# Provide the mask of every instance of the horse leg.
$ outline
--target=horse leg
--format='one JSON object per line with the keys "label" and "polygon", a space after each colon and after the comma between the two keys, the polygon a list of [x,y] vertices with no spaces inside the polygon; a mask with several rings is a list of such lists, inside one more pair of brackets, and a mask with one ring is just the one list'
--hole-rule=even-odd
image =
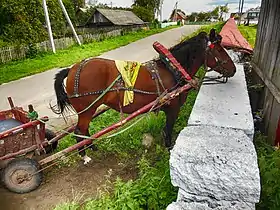
{"label": "horse leg", "polygon": [[172,132],[177,118],[179,113],[180,109],[179,101],[172,105],[165,107],[163,111],[165,112],[166,118],[166,125],[163,132],[164,132],[165,146],[169,149],[171,149],[172,141]]}
{"label": "horse leg", "polygon": [[[75,134],[80,135],[89,136],[89,132],[88,130],[89,124],[92,118],[92,115],[91,115],[87,112],[80,114],[78,118],[78,122],[74,132]],[[84,164],[86,164],[91,161],[91,158],[87,156],[85,150],[83,145],[83,147],[78,148],[79,154],[82,158],[84,160]],[[76,139],[77,143],[81,142],[84,139],[81,137],[76,137]],[[92,145],[89,147],[93,148],[94,146]]]}

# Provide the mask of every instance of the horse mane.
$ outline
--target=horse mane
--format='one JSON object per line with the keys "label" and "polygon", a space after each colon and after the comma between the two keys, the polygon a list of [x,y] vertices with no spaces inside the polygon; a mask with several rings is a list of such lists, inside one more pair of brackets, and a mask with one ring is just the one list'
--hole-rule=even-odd
{"label": "horse mane", "polygon": [[200,59],[200,63],[204,61],[204,54],[206,47],[207,40],[208,40],[206,32],[200,32],[199,34],[189,39],[184,40],[182,41],[178,44],[173,47],[172,46],[169,50],[179,63],[188,71],[190,71],[194,63],[197,59]]}

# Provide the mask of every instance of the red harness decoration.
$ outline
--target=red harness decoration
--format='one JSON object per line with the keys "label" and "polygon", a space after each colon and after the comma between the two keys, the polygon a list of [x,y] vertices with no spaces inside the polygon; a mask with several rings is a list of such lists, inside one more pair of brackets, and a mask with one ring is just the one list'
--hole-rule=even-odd
{"label": "red harness decoration", "polygon": [[164,56],[166,58],[174,65],[176,69],[180,71],[186,79],[186,80],[191,81],[192,79],[191,77],[186,71],[175,58],[168,49],[163,46],[163,45],[156,41],[157,42],[154,42],[153,46],[156,51],[160,54]]}

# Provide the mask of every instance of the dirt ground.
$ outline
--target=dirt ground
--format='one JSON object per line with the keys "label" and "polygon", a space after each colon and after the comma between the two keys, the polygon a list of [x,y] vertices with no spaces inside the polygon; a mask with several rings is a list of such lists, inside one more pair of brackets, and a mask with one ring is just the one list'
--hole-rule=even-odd
{"label": "dirt ground", "polygon": [[45,173],[43,182],[37,190],[26,194],[16,194],[8,191],[2,185],[0,188],[0,209],[3,210],[43,210],[53,209],[57,204],[69,201],[77,200],[82,201],[88,198],[96,197],[99,188],[103,186],[108,179],[114,181],[118,176],[125,180],[134,179],[136,176],[136,172],[134,167],[129,166],[129,164],[124,164],[119,161],[113,156],[106,157],[100,158],[91,161],[87,166],[80,162],[73,167],[64,167],[60,168],[56,167]]}

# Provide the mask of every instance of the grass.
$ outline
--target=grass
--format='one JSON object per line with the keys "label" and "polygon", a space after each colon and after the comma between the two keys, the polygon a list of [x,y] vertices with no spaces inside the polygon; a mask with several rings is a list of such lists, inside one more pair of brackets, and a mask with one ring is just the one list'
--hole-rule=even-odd
{"label": "grass", "polygon": [[[105,140],[101,140],[97,142],[98,152],[91,153],[90,155],[107,154],[113,154],[122,159],[122,162],[130,160],[137,160],[135,166],[138,171],[138,175],[137,179],[125,182],[119,178],[112,183],[109,179],[108,184],[104,186],[97,197],[87,200],[82,203],[76,202],[69,202],[58,205],[54,210],[79,209],[98,209],[102,210],[109,209],[115,210],[122,209],[132,210],[149,209],[157,210],[165,209],[171,202],[176,200],[178,188],[173,187],[170,180],[169,157],[169,153],[163,145],[162,134],[162,130],[165,123],[165,116],[161,111],[158,115],[151,113],[136,125],[133,127],[133,131],[129,130],[115,137]],[[190,91],[186,102],[181,108],[178,118],[174,127],[173,139],[175,139],[182,129],[187,125],[187,121],[190,115],[198,93],[197,89]],[[108,111],[92,121],[90,125],[90,133],[97,131],[120,119],[119,113],[112,111]],[[142,139],[145,132],[150,134],[154,137],[154,142],[151,148],[147,149],[142,146]],[[67,137],[59,147],[59,150],[75,143],[74,138]],[[221,24],[212,26],[205,26],[187,38],[195,35],[203,30],[209,32],[212,27],[216,28],[218,32],[221,28]],[[204,75],[205,71],[201,68],[197,74],[201,79]]]}
{"label": "grass", "polygon": [[280,210],[280,152],[279,148],[276,148],[269,145],[265,142],[268,142],[266,137],[259,133],[258,132],[255,136],[254,142],[256,147],[258,158],[258,163],[260,171],[261,183],[261,195],[260,202],[256,206],[257,210]]}
{"label": "grass", "polygon": [[149,36],[158,33],[168,30],[178,26],[172,26],[167,28],[161,29],[162,28],[147,30],[148,31],[143,30],[136,32],[131,32],[122,36],[114,37],[105,39],[101,41],[97,41],[87,44],[80,46],[73,46],[67,49],[63,50],[59,50],[56,54],[50,53],[39,54],[34,58],[30,59],[26,59],[18,61],[14,61],[9,63],[0,65],[0,84],[6,83],[15,80],[38,73],[51,69],[59,67],[63,67],[71,65],[83,59],[90,57],[94,57],[99,55],[107,51],[126,45],[130,43]]}
{"label": "grass", "polygon": [[257,33],[257,25],[251,25],[249,26],[241,25],[237,27],[239,28],[237,29],[239,29],[241,33],[247,41],[248,41],[252,48],[256,47],[255,46],[255,44]]}

